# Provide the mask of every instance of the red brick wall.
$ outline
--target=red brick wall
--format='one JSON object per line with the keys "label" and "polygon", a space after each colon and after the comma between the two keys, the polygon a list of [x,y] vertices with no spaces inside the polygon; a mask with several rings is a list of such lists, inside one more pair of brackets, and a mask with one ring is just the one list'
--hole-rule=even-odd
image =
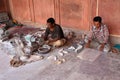
{"label": "red brick wall", "polygon": [[82,30],[89,30],[89,20],[91,15],[90,12],[91,7],[90,6],[90,0],[73,0],[75,1],[69,0],[8,0],[10,1],[10,5],[12,14],[13,17],[18,20],[31,21],[36,23],[45,24],[46,24],[46,22],[47,18],[52,17],[54,17],[55,18],[57,23],[61,24],[63,26],[69,27],[78,28]]}
{"label": "red brick wall", "polygon": [[31,10],[29,2],[29,0],[9,0],[10,2],[9,1],[12,15],[14,18],[15,19],[23,21],[31,21],[32,19],[31,18],[31,14],[30,10]]}
{"label": "red brick wall", "polygon": [[103,17],[104,22],[107,24],[110,30],[110,33],[114,35],[120,35],[120,0],[103,0],[105,1],[99,0],[99,9],[98,14]]}
{"label": "red brick wall", "polygon": [[0,12],[4,12],[8,10],[7,9],[6,0],[0,0]]}
{"label": "red brick wall", "polygon": [[64,26],[76,28],[83,30],[89,30],[89,20],[91,16],[91,12],[90,11],[91,7],[90,4],[90,0],[73,0],[75,1],[71,0],[60,0],[60,20],[62,25]]}

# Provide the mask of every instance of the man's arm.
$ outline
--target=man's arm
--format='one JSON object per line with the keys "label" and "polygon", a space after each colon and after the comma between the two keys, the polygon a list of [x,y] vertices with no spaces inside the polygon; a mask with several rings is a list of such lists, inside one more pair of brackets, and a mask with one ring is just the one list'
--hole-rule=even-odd
{"label": "man's arm", "polygon": [[109,31],[106,25],[104,25],[104,31],[103,29],[104,33],[103,31],[104,35],[103,34],[104,37],[103,43],[108,43],[109,35]]}
{"label": "man's arm", "polygon": [[44,38],[44,40],[47,40],[48,38],[49,33],[49,29],[47,28],[46,27]]}
{"label": "man's arm", "polygon": [[100,44],[100,46],[99,50],[102,51],[103,51],[104,48],[106,43],[108,43],[109,33],[108,29],[106,25],[104,25],[103,34],[103,43]]}
{"label": "man's arm", "polygon": [[93,30],[91,29],[87,36],[87,38],[88,42],[86,42],[85,47],[88,48],[90,47],[90,44],[92,40],[93,36]]}

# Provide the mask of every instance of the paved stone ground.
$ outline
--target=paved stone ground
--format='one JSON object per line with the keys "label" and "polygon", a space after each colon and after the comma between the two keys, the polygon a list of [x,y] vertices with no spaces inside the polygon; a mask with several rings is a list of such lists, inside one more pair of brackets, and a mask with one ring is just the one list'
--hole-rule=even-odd
{"label": "paved stone ground", "polygon": [[[76,56],[79,54],[73,53],[69,53],[63,56],[62,58],[63,58],[67,61],[63,63],[58,65],[59,64],[55,64],[55,61],[51,60],[49,60],[46,58],[42,60],[38,61],[28,64],[21,66],[17,68],[14,68],[9,65],[10,58],[8,56],[3,50],[0,50],[0,80],[120,80],[120,59],[116,59],[105,54],[101,54],[101,56],[99,57],[93,62],[82,60],[81,60]],[[49,54],[50,55],[58,55],[58,50],[60,49],[56,49],[50,53]],[[48,56],[48,53],[47,55],[45,56]]]}

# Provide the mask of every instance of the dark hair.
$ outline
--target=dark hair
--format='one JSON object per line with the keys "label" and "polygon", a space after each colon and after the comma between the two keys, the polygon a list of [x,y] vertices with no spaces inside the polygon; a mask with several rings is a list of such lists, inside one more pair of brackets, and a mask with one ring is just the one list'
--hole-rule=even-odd
{"label": "dark hair", "polygon": [[101,23],[102,22],[102,18],[99,16],[95,16],[97,17],[94,17],[93,21],[96,22],[100,22]]}
{"label": "dark hair", "polygon": [[47,20],[47,24],[48,23],[54,24],[55,23],[55,19],[53,18],[48,18]]}

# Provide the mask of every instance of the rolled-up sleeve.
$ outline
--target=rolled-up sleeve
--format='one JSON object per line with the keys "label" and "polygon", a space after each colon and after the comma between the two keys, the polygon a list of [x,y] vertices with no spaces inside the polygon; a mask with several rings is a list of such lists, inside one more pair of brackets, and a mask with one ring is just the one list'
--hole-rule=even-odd
{"label": "rolled-up sleeve", "polygon": [[87,35],[87,40],[90,40],[90,42],[93,38],[93,33],[92,28]]}
{"label": "rolled-up sleeve", "polygon": [[103,42],[106,43],[108,42],[109,36],[109,31],[107,26],[105,24],[104,27],[104,37]]}

